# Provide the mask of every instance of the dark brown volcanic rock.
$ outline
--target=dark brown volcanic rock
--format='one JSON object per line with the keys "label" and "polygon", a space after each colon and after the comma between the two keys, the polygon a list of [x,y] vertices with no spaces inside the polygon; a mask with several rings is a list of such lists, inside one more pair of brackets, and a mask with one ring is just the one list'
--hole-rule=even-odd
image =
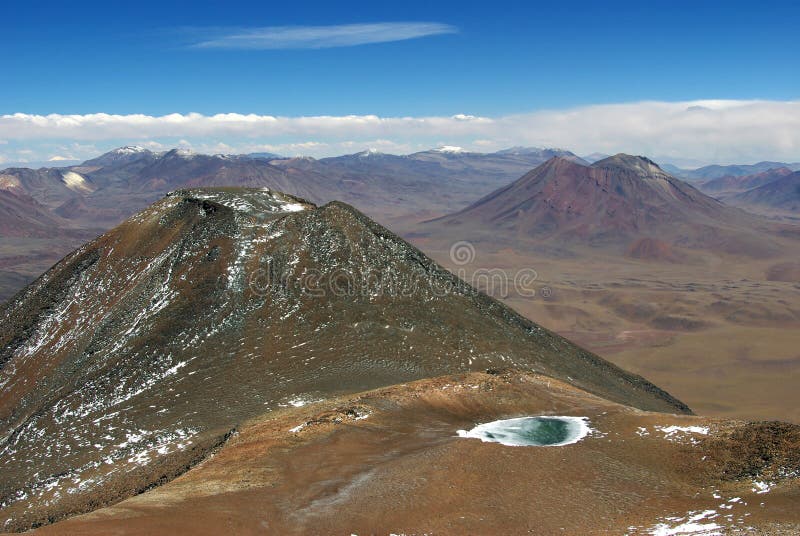
{"label": "dark brown volcanic rock", "polygon": [[769,235],[759,232],[768,227],[767,223],[709,197],[688,184],[673,177],[646,158],[620,154],[587,166],[562,158],[553,158],[511,184],[492,193],[462,211],[427,223],[432,233],[453,233],[457,228],[490,231],[497,240],[567,241],[618,249],[623,252],[638,239],[650,237],[673,246],[713,250],[755,256],[768,255],[779,251],[779,247]]}
{"label": "dark brown volcanic rock", "polygon": [[646,410],[689,413],[686,406],[643,379],[622,370],[529,321],[457,279],[414,248],[345,204],[331,203],[320,208],[269,190],[201,189],[175,192],[101,237],[75,251],[0,309],[0,498],[7,528],[19,529],[92,508],[130,494],[178,474],[200,458],[243,420],[284,406],[445,373],[513,366],[560,378],[597,395]]}

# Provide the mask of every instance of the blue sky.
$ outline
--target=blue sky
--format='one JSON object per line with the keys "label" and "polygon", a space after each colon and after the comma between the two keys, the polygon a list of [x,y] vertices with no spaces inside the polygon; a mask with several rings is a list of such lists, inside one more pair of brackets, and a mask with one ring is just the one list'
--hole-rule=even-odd
{"label": "blue sky", "polygon": [[[0,50],[4,80],[0,87],[0,114],[144,114],[148,115],[240,113],[283,117],[369,115],[384,117],[450,117],[459,113],[492,118],[550,110],[566,110],[595,105],[648,101],[687,102],[705,99],[787,101],[800,100],[800,42],[796,37],[800,19],[799,2],[571,2],[567,3],[513,2],[178,2],[140,0],[136,2],[4,2],[0,7]],[[277,136],[267,132],[245,135],[256,145],[326,142],[331,140],[309,132]],[[324,47],[335,36],[371,24],[407,24],[374,28],[365,38],[383,42]],[[235,137],[211,134],[189,140],[176,135],[149,141],[231,144]],[[22,142],[0,127],[0,155],[41,142]],[[448,142],[447,136],[438,133],[417,143]],[[411,146],[409,136],[395,141],[398,148]],[[358,136],[341,133],[339,141],[359,141]],[[99,146],[125,140],[107,135]],[[392,41],[393,36],[408,36],[408,30],[422,36]],[[297,36],[317,36],[309,41],[297,41]]]}

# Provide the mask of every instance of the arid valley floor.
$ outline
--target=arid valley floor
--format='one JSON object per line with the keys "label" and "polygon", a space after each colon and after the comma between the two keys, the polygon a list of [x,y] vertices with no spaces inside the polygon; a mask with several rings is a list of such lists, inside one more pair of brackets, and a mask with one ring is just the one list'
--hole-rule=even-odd
{"label": "arid valley floor", "polygon": [[[696,260],[677,265],[638,259],[610,257],[594,251],[556,257],[546,252],[538,254],[476,241],[474,260],[465,266],[453,263],[448,242],[439,247],[420,238],[412,241],[453,272],[466,274],[466,279],[489,283],[488,292],[507,303],[519,312],[626,369],[642,375],[684,401],[699,414],[729,418],[776,419],[800,423],[800,390],[796,389],[800,369],[800,283],[797,279],[778,281],[769,279],[770,270],[780,264],[796,265],[800,250],[788,251],[786,257],[763,260],[696,255]],[[522,296],[513,291],[513,280],[501,285],[500,280],[474,274],[476,270],[499,269],[511,278],[519,269],[532,268],[539,277],[530,285],[536,296]]]}

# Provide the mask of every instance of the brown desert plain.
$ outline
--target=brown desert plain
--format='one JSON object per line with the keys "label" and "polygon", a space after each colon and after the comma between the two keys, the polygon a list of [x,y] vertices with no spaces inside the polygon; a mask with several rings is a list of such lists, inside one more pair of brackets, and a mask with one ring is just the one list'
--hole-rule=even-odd
{"label": "brown desert plain", "polygon": [[[556,257],[546,251],[539,254],[512,245],[503,247],[483,241],[474,242],[475,260],[464,266],[451,261],[449,240],[438,245],[420,237],[411,241],[453,272],[465,274],[466,279],[481,283],[481,289],[505,302],[520,313],[622,367],[647,378],[688,404],[698,414],[718,417],[785,420],[800,423],[800,390],[796,386],[800,373],[800,284],[794,276],[789,281],[769,280],[768,273],[783,263],[791,265],[800,257],[800,250],[788,249],[785,257],[764,260],[696,254],[694,262],[679,265],[605,255],[592,250],[574,251],[572,255]],[[525,296],[511,291],[515,272],[529,268],[536,271],[535,296]],[[487,281],[479,271],[501,269],[510,279],[503,284],[495,277]]]}

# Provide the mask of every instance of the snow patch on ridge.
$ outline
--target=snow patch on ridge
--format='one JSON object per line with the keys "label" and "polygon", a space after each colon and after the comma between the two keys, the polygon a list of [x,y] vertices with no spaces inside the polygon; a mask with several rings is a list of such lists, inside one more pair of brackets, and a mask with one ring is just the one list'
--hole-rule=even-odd
{"label": "snow patch on ridge", "polygon": [[723,536],[722,526],[711,520],[719,516],[715,510],[707,510],[700,512],[689,512],[683,517],[667,517],[664,522],[659,523],[650,528],[647,533],[654,536],[692,535],[701,536]]}
{"label": "snow patch on ridge", "polygon": [[21,189],[21,183],[18,178],[12,175],[0,175],[0,190],[4,190]]}
{"label": "snow patch on ridge", "polygon": [[81,192],[89,192],[93,191],[92,187],[87,182],[84,177],[79,174],[72,171],[67,171],[62,173],[62,181],[66,186],[68,188],[74,191]]}
{"label": "snow patch on ridge", "polygon": [[433,150],[436,152],[448,154],[459,154],[468,152],[463,148],[458,146],[454,146],[444,145]]}
{"label": "snow patch on ridge", "polygon": [[690,436],[697,435],[708,435],[710,431],[708,427],[702,426],[679,426],[673,425],[671,426],[655,426],[655,429],[663,433],[666,440],[674,442],[687,442],[693,444],[697,444],[699,440]]}
{"label": "snow patch on ridge", "polygon": [[143,147],[134,145],[132,146],[127,146],[121,147],[112,151],[113,154],[126,155],[142,153],[148,151]]}

